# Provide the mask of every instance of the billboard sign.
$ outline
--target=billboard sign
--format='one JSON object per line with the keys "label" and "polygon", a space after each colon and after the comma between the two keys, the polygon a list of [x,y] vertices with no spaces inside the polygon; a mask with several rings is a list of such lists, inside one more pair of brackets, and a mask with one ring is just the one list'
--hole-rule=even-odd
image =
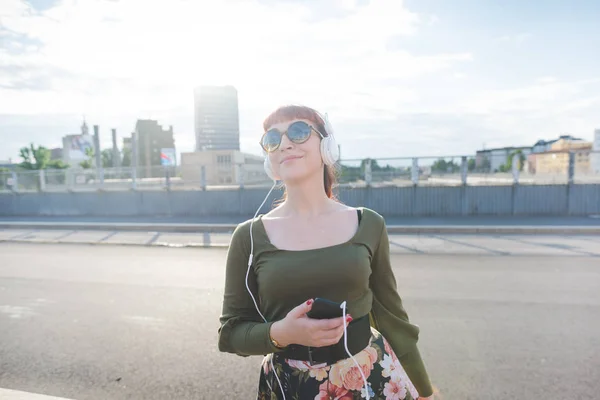
{"label": "billboard sign", "polygon": [[92,137],[88,135],[73,135],[69,137],[68,148],[69,160],[85,160],[89,158],[86,153],[88,149],[94,150],[94,147]]}
{"label": "billboard sign", "polygon": [[162,148],[160,153],[161,165],[166,166],[176,166],[176,153],[174,148]]}

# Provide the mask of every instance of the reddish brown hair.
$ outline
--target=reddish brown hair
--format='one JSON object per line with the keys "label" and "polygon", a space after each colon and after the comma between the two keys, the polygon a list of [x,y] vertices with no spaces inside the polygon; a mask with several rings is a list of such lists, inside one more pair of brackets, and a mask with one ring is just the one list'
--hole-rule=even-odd
{"label": "reddish brown hair", "polygon": [[[264,120],[263,125],[264,131],[274,124],[288,121],[296,119],[302,119],[307,120],[315,124],[315,128],[324,136],[328,135],[324,127],[325,123],[319,113],[315,110],[309,107],[300,105],[286,105],[278,108],[274,111]],[[334,200],[333,187],[336,182],[336,177],[334,169],[332,167],[325,165],[324,170],[324,189],[327,196],[328,197]],[[287,196],[284,192],[284,198]]]}

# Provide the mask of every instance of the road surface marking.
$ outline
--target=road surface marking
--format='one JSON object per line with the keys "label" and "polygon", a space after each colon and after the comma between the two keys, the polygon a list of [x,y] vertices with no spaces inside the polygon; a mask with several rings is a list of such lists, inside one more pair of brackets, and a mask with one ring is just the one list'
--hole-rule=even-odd
{"label": "road surface marking", "polygon": [[73,400],[68,398],[56,397],[50,396],[27,392],[4,389],[0,388],[0,400]]}

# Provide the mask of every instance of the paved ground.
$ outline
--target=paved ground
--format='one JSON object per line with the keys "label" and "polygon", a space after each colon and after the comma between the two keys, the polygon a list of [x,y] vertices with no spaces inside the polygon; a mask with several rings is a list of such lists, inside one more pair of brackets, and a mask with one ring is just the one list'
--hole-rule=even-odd
{"label": "paved ground", "polygon": [[[217,352],[216,335],[222,296],[224,249],[214,249],[4,243],[0,243],[0,384],[0,399],[35,400],[8,389],[83,400],[130,399],[252,399],[255,392],[260,357],[243,358]],[[545,256],[500,256],[486,253],[448,256],[396,253],[392,258],[401,292],[412,319],[422,327],[421,349],[435,383],[447,400],[527,398],[597,400],[600,386],[600,263],[596,257],[572,253],[565,257]],[[529,237],[529,242],[543,241],[548,238]]]}
{"label": "paved ground", "polygon": [[[589,236],[577,235],[544,235],[540,236],[522,235],[435,235],[431,234],[405,235],[390,235],[391,251],[396,254],[439,254],[480,255],[527,255],[550,256],[571,256],[575,255],[600,257],[600,235]],[[223,233],[169,233],[147,232],[93,231],[50,230],[34,230],[0,229],[0,242],[61,243],[128,245],[181,247],[203,247],[210,246],[225,247],[229,244],[231,235]]]}
{"label": "paved ground", "polygon": [[[449,217],[396,217],[386,216],[386,224],[391,225],[432,226],[462,225],[533,226],[600,226],[600,215],[586,216],[559,217],[549,216],[471,216]],[[115,222],[170,223],[215,223],[230,224],[239,223],[252,217],[252,215],[242,216],[237,215],[231,216],[190,216],[180,217],[158,216],[129,216],[125,217],[109,216],[92,217],[88,216],[63,216],[59,217],[39,216],[0,216],[0,223],[13,221],[46,222]]]}

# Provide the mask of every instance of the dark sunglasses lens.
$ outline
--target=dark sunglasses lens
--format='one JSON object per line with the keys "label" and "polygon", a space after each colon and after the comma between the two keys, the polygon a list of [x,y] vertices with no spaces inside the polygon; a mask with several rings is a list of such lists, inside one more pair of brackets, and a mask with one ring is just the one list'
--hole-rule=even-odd
{"label": "dark sunglasses lens", "polygon": [[270,152],[276,150],[280,143],[281,136],[279,132],[275,130],[269,130],[264,136],[262,140],[262,145],[265,150],[265,151]]}
{"label": "dark sunglasses lens", "polygon": [[309,137],[311,133],[311,129],[309,125],[304,122],[300,121],[294,123],[289,126],[288,131],[288,136],[291,141],[295,143],[302,143],[306,141]]}

